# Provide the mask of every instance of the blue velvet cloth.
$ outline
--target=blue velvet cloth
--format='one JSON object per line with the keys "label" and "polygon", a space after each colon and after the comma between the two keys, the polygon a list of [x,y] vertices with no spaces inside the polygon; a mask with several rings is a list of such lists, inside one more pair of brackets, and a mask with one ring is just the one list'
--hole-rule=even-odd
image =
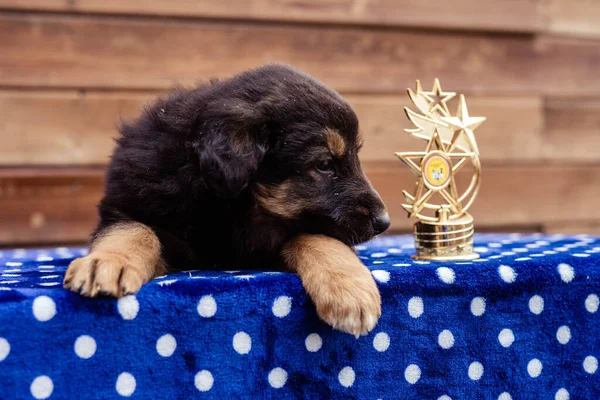
{"label": "blue velvet cloth", "polygon": [[372,271],[381,291],[384,315],[372,333],[359,339],[333,330],[320,321],[296,274],[253,272],[181,272],[154,279],[136,295],[120,299],[85,299],[62,289],[61,281],[70,259],[85,253],[85,249],[4,250],[0,258],[0,399],[111,399],[127,396],[140,399],[236,398],[361,399],[600,399],[600,310],[600,238],[586,236],[478,235],[475,246],[484,258],[473,262],[440,263],[411,261],[412,237],[384,237],[357,248],[360,257]]}

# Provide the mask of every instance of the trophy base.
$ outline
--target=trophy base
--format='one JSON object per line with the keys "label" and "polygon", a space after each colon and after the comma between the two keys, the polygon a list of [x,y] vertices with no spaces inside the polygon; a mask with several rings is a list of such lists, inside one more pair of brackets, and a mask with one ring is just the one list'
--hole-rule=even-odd
{"label": "trophy base", "polygon": [[414,224],[415,245],[416,253],[412,258],[416,260],[451,261],[464,260],[473,260],[479,258],[479,254],[473,252],[473,236],[474,232],[473,217],[466,213],[460,218],[452,221],[446,220],[442,222],[424,222],[420,221]]}

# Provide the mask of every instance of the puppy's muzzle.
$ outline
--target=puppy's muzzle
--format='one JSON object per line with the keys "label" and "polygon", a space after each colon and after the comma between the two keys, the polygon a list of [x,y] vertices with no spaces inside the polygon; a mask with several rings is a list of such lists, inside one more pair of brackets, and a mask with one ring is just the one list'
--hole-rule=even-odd
{"label": "puppy's muzzle", "polygon": [[376,235],[380,234],[386,231],[390,226],[390,219],[389,215],[385,210],[384,212],[378,215],[372,219],[372,223],[374,231]]}

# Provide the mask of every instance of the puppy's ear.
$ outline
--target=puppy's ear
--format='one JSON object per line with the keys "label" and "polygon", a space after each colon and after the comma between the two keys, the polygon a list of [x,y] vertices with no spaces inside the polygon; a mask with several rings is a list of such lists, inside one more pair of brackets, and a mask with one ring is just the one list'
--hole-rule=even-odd
{"label": "puppy's ear", "polygon": [[199,158],[200,173],[207,189],[218,197],[233,198],[240,194],[255,178],[259,165],[268,149],[269,135],[269,130],[256,109],[252,112],[242,112],[238,109],[232,113],[230,108],[229,110],[222,110],[197,124],[194,145],[195,152]]}

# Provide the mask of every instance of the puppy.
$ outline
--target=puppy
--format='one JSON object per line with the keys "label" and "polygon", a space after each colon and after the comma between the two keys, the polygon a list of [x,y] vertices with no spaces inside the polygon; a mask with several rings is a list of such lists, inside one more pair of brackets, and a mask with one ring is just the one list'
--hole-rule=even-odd
{"label": "puppy", "polygon": [[384,204],[363,173],[357,156],[362,144],[354,111],[342,97],[311,77],[289,66],[273,64],[243,73],[232,78],[189,90],[177,89],[147,108],[134,122],[123,124],[107,171],[105,194],[99,206],[100,222],[92,236],[89,255],[71,262],[63,282],[66,288],[90,297],[105,295],[118,297],[137,292],[145,282],[168,271],[187,269],[280,269],[298,273],[321,318],[335,328],[358,336],[372,330],[380,315],[380,295],[372,276],[350,247],[385,231],[390,223]]}

